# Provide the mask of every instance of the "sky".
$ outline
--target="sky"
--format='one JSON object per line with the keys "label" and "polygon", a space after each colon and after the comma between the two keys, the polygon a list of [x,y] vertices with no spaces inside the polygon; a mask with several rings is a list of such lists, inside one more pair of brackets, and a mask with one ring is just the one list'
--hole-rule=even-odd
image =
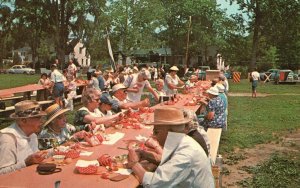
{"label": "sky", "polygon": [[228,15],[233,14],[239,12],[238,10],[239,6],[235,3],[234,3],[231,5],[230,6],[229,0],[217,0],[217,3],[221,5],[220,8],[223,9],[227,9],[227,11],[226,11]]}

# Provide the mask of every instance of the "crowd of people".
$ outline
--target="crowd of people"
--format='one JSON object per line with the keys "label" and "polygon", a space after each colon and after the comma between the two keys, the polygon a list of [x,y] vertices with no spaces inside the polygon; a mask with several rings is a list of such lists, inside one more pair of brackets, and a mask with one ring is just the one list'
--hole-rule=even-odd
{"label": "crowd of people", "polygon": [[[65,76],[57,70],[57,64],[51,65],[51,74],[47,80],[47,74],[42,74],[39,83],[45,86],[46,90],[38,96],[45,100],[50,92],[55,102],[44,111],[36,101],[21,101],[15,105],[15,112],[10,117],[16,121],[10,126],[0,131],[0,154],[4,157],[0,157],[0,174],[8,173],[33,164],[41,163],[48,153],[43,150],[53,147],[53,143],[46,139],[54,138],[57,145],[62,145],[74,140],[81,140],[88,136],[98,129],[103,130],[123,118],[125,112],[129,109],[137,110],[142,107],[147,107],[161,102],[162,98],[176,95],[179,90],[196,86],[198,81],[197,75],[192,75],[188,81],[181,80],[177,74],[178,70],[177,66],[172,66],[163,78],[156,70],[153,75],[147,67],[139,69],[135,66],[131,69],[127,67],[114,71],[108,70],[97,70],[92,73],[86,82],[86,86],[82,93],[81,106],[75,113],[73,122],[67,122],[66,114],[71,110],[64,101],[64,96],[70,104],[72,98],[76,93],[76,67],[71,60]],[[158,108],[154,111],[154,121],[148,124],[154,125],[152,138],[145,142],[145,146],[153,149],[146,151],[133,148],[129,148],[128,161],[128,168],[132,169],[140,182],[146,187],[171,187],[175,186],[184,187],[214,187],[214,183],[209,156],[210,145],[206,133],[207,128],[221,128],[226,131],[227,125],[228,104],[226,95],[228,92],[229,86],[222,71],[219,76],[213,80],[211,86],[205,93],[201,102],[204,106],[200,116],[191,111],[172,107]],[[140,160],[147,160],[151,163],[153,168],[146,168],[140,164]],[[142,97],[145,87],[152,97],[143,99]],[[155,83],[153,88],[150,81]]]}

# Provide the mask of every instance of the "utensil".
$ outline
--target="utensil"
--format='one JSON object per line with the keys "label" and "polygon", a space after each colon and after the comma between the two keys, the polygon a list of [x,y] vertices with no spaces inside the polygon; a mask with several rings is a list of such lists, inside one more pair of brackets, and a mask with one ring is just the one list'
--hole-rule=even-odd
{"label": "utensil", "polygon": [[129,149],[127,148],[121,147],[117,147],[118,149],[127,150]]}
{"label": "utensil", "polygon": [[61,181],[59,180],[55,182],[55,188],[59,188],[60,186]]}

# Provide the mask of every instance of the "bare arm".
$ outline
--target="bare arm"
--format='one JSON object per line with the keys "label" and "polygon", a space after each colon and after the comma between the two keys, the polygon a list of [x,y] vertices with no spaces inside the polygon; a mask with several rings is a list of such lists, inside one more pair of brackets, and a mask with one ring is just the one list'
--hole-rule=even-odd
{"label": "bare arm", "polygon": [[119,114],[117,114],[109,116],[99,117],[95,117],[91,115],[87,114],[89,115],[85,115],[83,120],[85,123],[89,123],[93,122],[97,124],[107,124],[114,120],[117,120],[119,116]]}
{"label": "bare arm", "polygon": [[147,97],[146,99],[142,100],[144,101],[134,102],[120,103],[119,107],[122,109],[127,109],[131,108],[133,109],[137,109],[141,107],[145,107],[149,106],[150,102],[149,104],[149,100]]}
{"label": "bare arm", "polygon": [[148,91],[153,95],[156,101],[160,100],[159,99],[159,96],[157,92],[150,86],[151,87],[147,87]]}

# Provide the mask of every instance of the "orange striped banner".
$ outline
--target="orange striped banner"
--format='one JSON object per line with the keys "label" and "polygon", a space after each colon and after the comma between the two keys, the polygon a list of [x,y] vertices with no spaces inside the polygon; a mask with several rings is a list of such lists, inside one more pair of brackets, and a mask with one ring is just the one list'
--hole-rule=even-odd
{"label": "orange striped banner", "polygon": [[240,82],[240,80],[241,72],[233,72],[233,82]]}

